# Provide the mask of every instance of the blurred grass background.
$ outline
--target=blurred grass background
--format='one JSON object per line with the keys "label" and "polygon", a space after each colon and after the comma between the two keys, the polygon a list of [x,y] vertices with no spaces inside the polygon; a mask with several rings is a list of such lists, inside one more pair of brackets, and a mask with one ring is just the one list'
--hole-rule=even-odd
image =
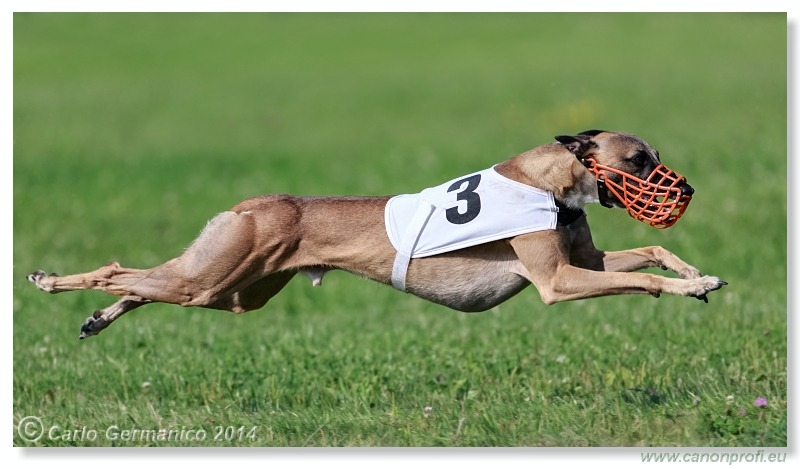
{"label": "blurred grass background", "polygon": [[[32,414],[65,428],[105,428],[112,424],[154,428],[257,426],[257,441],[204,442],[211,445],[518,446],[706,446],[785,446],[786,438],[786,15],[776,14],[14,14],[14,419]],[[488,313],[460,314],[343,273],[331,273],[320,290],[296,279],[263,310],[240,316],[154,304],[128,315],[94,339],[76,341],[80,324],[92,311],[114,300],[103,293],[85,292],[50,297],[35,290],[23,277],[36,268],[65,274],[90,270],[113,259],[132,267],[150,267],[178,255],[213,215],[254,194],[284,192],[307,195],[411,193],[490,165],[561,135],[592,128],[635,132],[659,149],[664,163],[686,175],[698,193],[677,227],[660,232],[596,205],[588,209],[596,243],[607,250],[659,244],[731,285],[711,295],[709,305],[688,298],[614,297],[544,307],[533,287]],[[758,395],[769,399],[767,409],[752,408]]]}

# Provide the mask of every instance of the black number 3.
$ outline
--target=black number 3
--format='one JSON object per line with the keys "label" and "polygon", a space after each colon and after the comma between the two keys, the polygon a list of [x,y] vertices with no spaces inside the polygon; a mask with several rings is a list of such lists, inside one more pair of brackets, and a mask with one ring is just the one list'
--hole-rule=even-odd
{"label": "black number 3", "polygon": [[462,213],[458,211],[458,206],[453,207],[446,209],[446,217],[449,222],[455,224],[465,224],[476,218],[480,212],[481,208],[481,203],[480,196],[474,192],[477,188],[481,179],[481,174],[477,174],[461,179],[455,182],[449,187],[447,192],[452,192],[460,189],[465,182],[467,182],[466,188],[457,193],[456,199],[460,201],[466,201],[466,210]]}

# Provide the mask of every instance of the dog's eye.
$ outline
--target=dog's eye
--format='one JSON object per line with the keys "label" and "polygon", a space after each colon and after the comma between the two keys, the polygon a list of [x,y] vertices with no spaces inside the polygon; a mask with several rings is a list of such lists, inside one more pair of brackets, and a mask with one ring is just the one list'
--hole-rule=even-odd
{"label": "dog's eye", "polygon": [[647,160],[648,156],[645,152],[640,151],[628,159],[630,162],[637,166],[641,166],[644,165]]}

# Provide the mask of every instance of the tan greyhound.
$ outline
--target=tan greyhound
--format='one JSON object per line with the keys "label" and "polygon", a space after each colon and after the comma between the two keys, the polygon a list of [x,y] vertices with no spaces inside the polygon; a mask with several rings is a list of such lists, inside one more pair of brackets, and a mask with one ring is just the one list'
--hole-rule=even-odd
{"label": "tan greyhound", "polygon": [[[51,293],[89,289],[101,290],[122,297],[117,303],[97,311],[82,324],[80,338],[95,335],[125,313],[147,303],[160,302],[225,310],[240,313],[261,308],[300,271],[318,285],[328,270],[343,270],[395,287],[422,298],[460,311],[483,311],[503,302],[533,283],[545,304],[607,295],[648,294],[658,297],[662,293],[706,299],[706,294],[727,284],[716,277],[706,276],[664,248],[656,246],[611,252],[595,248],[583,207],[593,201],[626,209],[631,216],[658,228],[670,227],[683,213],[694,191],[682,176],[660,164],[658,152],[639,137],[619,132],[588,131],[572,136],[564,136],[509,159],[488,170],[446,184],[440,192],[442,201],[452,196],[452,202],[431,202],[423,195],[408,225],[397,229],[399,239],[392,240],[387,208],[392,197],[307,197],[271,195],[253,197],[214,217],[181,256],[149,269],[131,269],[114,262],[87,273],[63,276],[36,271],[27,277],[41,290]],[[513,223],[525,223],[528,217],[513,215],[515,209],[528,210],[528,205],[509,203],[498,209],[489,202],[500,197],[483,191],[492,179],[516,192],[506,197],[537,197],[541,204],[535,213],[545,221],[540,226],[526,232],[524,227],[506,236],[499,228],[495,234],[434,255],[416,256],[414,250],[424,228],[436,221],[453,228],[439,230],[450,233],[483,219],[503,221],[506,209]],[[680,279],[632,271],[655,266],[674,271]]]}

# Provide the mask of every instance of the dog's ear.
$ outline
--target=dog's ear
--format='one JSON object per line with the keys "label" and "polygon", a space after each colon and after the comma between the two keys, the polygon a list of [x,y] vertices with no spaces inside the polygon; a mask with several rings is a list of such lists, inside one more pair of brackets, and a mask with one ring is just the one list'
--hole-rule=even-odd
{"label": "dog's ear", "polygon": [[562,144],[572,153],[577,157],[581,157],[589,150],[597,146],[596,143],[591,140],[591,135],[586,135],[582,133],[574,136],[563,135],[557,136],[554,138]]}

